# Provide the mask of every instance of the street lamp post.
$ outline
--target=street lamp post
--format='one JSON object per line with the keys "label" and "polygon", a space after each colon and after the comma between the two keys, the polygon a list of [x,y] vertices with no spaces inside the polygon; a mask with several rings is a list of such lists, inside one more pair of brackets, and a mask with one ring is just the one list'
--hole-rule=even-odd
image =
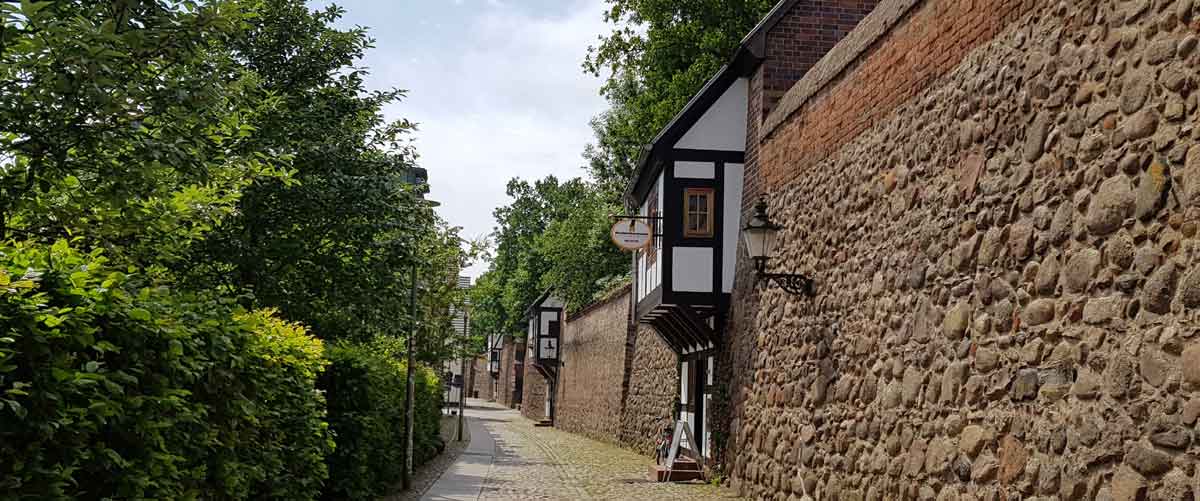
{"label": "street lamp post", "polygon": [[[414,377],[415,369],[415,339],[417,335],[417,318],[416,305],[418,260],[414,252],[410,273],[411,284],[409,309],[410,319],[410,331],[406,344],[406,379],[405,420],[404,438],[405,442],[405,456],[402,477],[402,487],[404,491],[411,488],[413,471],[415,387]],[[425,169],[418,168],[413,171],[415,184],[423,186],[427,184],[427,174]],[[440,202],[425,199],[423,194],[429,191],[426,185],[420,196],[420,202],[430,209],[440,206]]]}
{"label": "street lamp post", "polygon": [[417,270],[417,265],[414,260],[411,270],[410,313],[410,331],[407,341],[405,420],[405,461],[402,480],[404,490],[408,490],[411,486],[411,480],[413,469],[413,431],[415,386],[414,381],[414,341],[417,334],[416,308]]}

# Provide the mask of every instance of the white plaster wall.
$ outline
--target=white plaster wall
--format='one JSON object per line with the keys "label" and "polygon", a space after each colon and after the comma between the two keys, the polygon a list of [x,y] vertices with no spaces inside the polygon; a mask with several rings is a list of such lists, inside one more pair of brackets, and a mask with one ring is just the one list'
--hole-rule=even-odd
{"label": "white plaster wall", "polygon": [[697,179],[714,179],[715,164],[711,162],[675,161],[674,178]]}
{"label": "white plaster wall", "polygon": [[[558,320],[558,313],[555,311],[541,312],[541,335],[545,336],[550,334],[550,329],[549,325],[551,321],[555,321]],[[561,323],[560,328],[561,330]]]}
{"label": "white plaster wall", "polygon": [[713,249],[708,247],[681,247],[677,246],[673,249],[673,266],[672,273],[673,283],[672,287],[674,292],[712,292],[713,284]]}
{"label": "white plaster wall", "polygon": [[701,149],[731,151],[744,151],[745,147],[748,97],[748,79],[740,78],[732,84],[725,92],[680,139],[673,147],[680,149]]}
{"label": "white plaster wall", "polygon": [[724,192],[723,207],[723,218],[724,226],[722,230],[722,291],[729,294],[732,290],[737,260],[738,259],[737,248],[740,239],[741,221],[740,214],[743,189],[743,182],[744,168],[743,164],[725,164],[725,169],[723,185]]}
{"label": "white plaster wall", "polygon": [[541,346],[541,354],[544,359],[557,359],[557,351],[559,344],[559,340],[548,337],[542,337],[539,342]]}

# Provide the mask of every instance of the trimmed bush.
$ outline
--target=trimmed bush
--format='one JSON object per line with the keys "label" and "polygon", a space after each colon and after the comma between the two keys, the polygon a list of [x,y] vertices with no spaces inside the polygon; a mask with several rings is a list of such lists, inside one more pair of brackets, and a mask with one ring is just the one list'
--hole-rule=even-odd
{"label": "trimmed bush", "polygon": [[324,418],[325,404],[314,383],[323,363],[321,342],[308,336],[302,327],[281,321],[268,312],[243,312],[229,299],[188,296],[154,284],[134,269],[110,269],[101,251],[82,254],[60,241],[51,248],[34,244],[0,245],[0,491],[5,499],[242,499],[247,498],[314,499],[327,475],[323,459],[333,446]]}
{"label": "trimmed bush", "polygon": [[[328,401],[330,426],[334,433],[338,448],[328,457],[330,477],[323,499],[372,499],[385,494],[400,480],[403,471],[405,448],[404,437],[405,365],[401,360],[402,349],[395,340],[378,340],[367,344],[340,343],[332,346],[327,353],[331,363],[320,379],[320,386],[325,390]],[[420,367],[415,372],[414,464],[421,464],[435,456],[442,447],[440,435],[440,411],[442,396],[438,379],[430,369]]]}

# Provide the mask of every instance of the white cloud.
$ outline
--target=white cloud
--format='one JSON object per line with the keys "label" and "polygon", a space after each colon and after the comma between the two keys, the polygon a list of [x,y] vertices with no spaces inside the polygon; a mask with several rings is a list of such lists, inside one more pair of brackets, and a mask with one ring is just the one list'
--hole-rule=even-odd
{"label": "white cloud", "polygon": [[[395,55],[382,42],[370,59],[374,82],[410,89],[409,98],[386,109],[390,118],[405,117],[421,123],[416,145],[422,156],[421,164],[431,171],[432,198],[442,202],[440,213],[454,225],[463,226],[466,237],[485,236],[493,227],[492,211],[508,202],[504,192],[508,178],[536,179],[552,174],[564,179],[583,175],[581,152],[592,137],[588,119],[604,109],[597,79],[583,73],[580,64],[598,35],[608,30],[603,22],[604,0],[577,0],[565,17],[551,18],[514,8],[470,10],[475,17],[419,45],[428,53]],[[483,271],[483,265],[468,270],[473,276]]]}

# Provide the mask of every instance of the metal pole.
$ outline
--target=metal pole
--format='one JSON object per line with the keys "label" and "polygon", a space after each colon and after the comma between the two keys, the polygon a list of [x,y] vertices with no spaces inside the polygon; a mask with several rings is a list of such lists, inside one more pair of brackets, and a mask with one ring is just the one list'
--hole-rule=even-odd
{"label": "metal pole", "polygon": [[414,341],[417,334],[416,306],[417,272],[417,266],[414,261],[411,270],[410,312],[410,331],[407,341],[406,392],[405,409],[405,462],[402,480],[404,490],[408,490],[411,486],[411,479],[413,470],[414,400],[415,395],[414,372]]}
{"label": "metal pole", "polygon": [[463,383],[460,389],[457,433],[457,441],[463,441],[463,436],[465,401],[465,395],[467,387],[467,376],[466,349],[469,337],[469,312],[464,309],[464,328],[462,350],[460,354],[461,360],[461,371],[463,375]]}

